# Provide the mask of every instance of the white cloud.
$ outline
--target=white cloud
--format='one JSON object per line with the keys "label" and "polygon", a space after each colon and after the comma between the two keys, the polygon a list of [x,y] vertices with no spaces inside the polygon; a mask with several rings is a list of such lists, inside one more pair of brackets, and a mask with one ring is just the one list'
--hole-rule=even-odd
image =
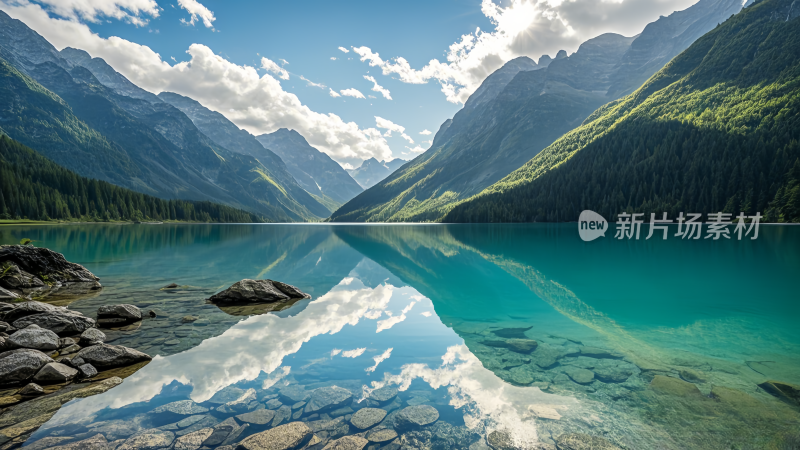
{"label": "white cloud", "polygon": [[211,11],[196,0],[178,0],[178,5],[190,14],[190,20],[181,19],[181,22],[191,25],[194,25],[199,18],[202,21],[205,27],[209,28],[213,28],[213,22],[216,20],[212,11]]}
{"label": "white cloud", "polygon": [[335,91],[331,89],[329,91],[329,95],[332,97],[336,98],[337,97],[341,97],[341,95]]}
{"label": "white cloud", "polygon": [[383,313],[383,311],[378,310],[376,311],[370,311],[363,316],[366,318],[375,320],[378,319]]}
{"label": "white cloud", "polygon": [[361,92],[356,89],[352,88],[348,88],[350,89],[339,90],[341,95],[351,97],[365,99],[365,97]]}
{"label": "white cloud", "polygon": [[[65,19],[72,21],[81,20],[98,23],[104,18],[111,18],[126,21],[137,26],[144,26],[150,21],[142,16],[158,17],[160,9],[155,0],[38,0],[37,2],[44,6],[47,10]],[[27,0],[6,0],[12,4],[22,6],[26,6],[30,4]]]}
{"label": "white cloud", "polygon": [[347,351],[344,351],[341,353],[343,357],[351,358],[355,358],[362,355],[365,352],[366,348],[358,348],[356,349],[351,350]]}
{"label": "white cloud", "polygon": [[415,153],[420,154],[418,153],[423,153],[426,149],[423,148],[419,146],[416,146],[413,148],[406,146],[407,149],[409,149],[411,153]]}
{"label": "white cloud", "polygon": [[330,59],[335,61],[336,60],[338,59],[335,57],[331,57]]}
{"label": "white cloud", "polygon": [[426,129],[422,131],[418,134],[425,135],[431,135],[432,133],[432,132]]}
{"label": "white cloud", "polygon": [[305,76],[300,75],[300,77],[298,77],[304,81],[306,81],[308,86],[316,87],[321,88],[323,89],[327,87],[327,86],[321,83],[316,83],[311,81],[304,77]]}
{"label": "white cloud", "polygon": [[386,319],[377,322],[377,328],[376,333],[380,333],[382,331],[387,330],[391,328],[395,325],[402,322],[406,319],[406,312],[407,314],[418,301],[412,301],[404,308],[399,316],[393,316],[388,310],[387,313],[390,317]]}
{"label": "white cloud", "polygon": [[484,15],[492,22],[494,29],[488,32],[478,29],[473,33],[466,34],[450,46],[444,62],[434,59],[420,69],[413,69],[405,58],[400,57],[384,60],[368,46],[354,47],[353,51],[371,66],[380,67],[384,75],[395,74],[404,83],[421,84],[433,80],[439,82],[448,101],[462,104],[487,76],[511,59],[521,56],[529,56],[538,60],[539,56],[546,54],[554,56],[562,48],[572,53],[584,41],[607,32],[613,32],[628,36],[639,34],[646,24],[674,11],[684,9],[697,0],[627,0],[621,1],[573,0],[510,0],[504,8],[489,0],[482,0],[481,8]]}
{"label": "white cloud", "polygon": [[432,315],[432,313],[428,311],[424,311],[426,312],[422,312],[421,315],[425,317],[431,317]]}
{"label": "white cloud", "polygon": [[383,87],[378,84],[374,77],[365,75],[364,78],[369,81],[371,81],[374,85],[372,89],[370,90],[381,93],[383,97],[389,100],[392,100],[392,98],[389,90]]}
{"label": "white cloud", "polygon": [[408,141],[409,143],[414,144],[413,139],[409,135],[405,134],[405,128],[392,122],[389,120],[376,116],[375,116],[377,128],[385,129],[388,131],[383,135],[386,137],[390,137],[392,131],[400,133],[402,137]]}
{"label": "white cloud", "polygon": [[385,352],[380,355],[372,357],[376,364],[372,366],[365,369],[366,372],[371,373],[375,371],[380,363],[384,361],[390,357],[392,352],[393,348],[388,348]]}
{"label": "white cloud", "polygon": [[349,50],[346,48],[339,46],[341,47],[338,47],[339,50],[345,53],[349,53]]}
{"label": "white cloud", "polygon": [[261,68],[262,68],[276,75],[280,78],[287,81],[290,77],[289,73],[275,62],[268,59],[269,58],[261,57]]}
{"label": "white cloud", "polygon": [[333,349],[331,352],[331,357],[332,357],[336,356],[342,352],[342,350],[340,349]]}
{"label": "white cloud", "polygon": [[[14,18],[21,20],[44,37],[58,49],[69,46],[85,50],[95,57],[100,57],[138,86],[155,93],[169,91],[194,98],[205,106],[224,115],[239,126],[256,135],[273,132],[280,128],[294,129],[304,136],[310,144],[342,163],[358,163],[371,157],[382,161],[391,157],[391,150],[379,130],[372,128],[361,129],[355,122],[346,122],[333,113],[319,113],[302,104],[297,96],[283,90],[278,80],[268,73],[260,77],[255,67],[233,64],[202,44],[193,44],[188,48],[189,61],[173,64],[166,62],[150,48],[113,36],[105,39],[93,33],[86,25],[75,20],[53,18],[39,5],[26,2],[18,3],[14,0],[0,0],[0,8]],[[119,0],[116,5],[133,4],[136,0]]]}

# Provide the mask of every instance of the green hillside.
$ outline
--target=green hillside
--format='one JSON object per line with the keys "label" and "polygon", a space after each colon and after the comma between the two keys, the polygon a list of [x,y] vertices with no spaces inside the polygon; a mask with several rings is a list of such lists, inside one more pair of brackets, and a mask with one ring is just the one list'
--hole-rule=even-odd
{"label": "green hillside", "polygon": [[771,221],[800,222],[800,18],[800,10],[793,8],[793,0],[764,0],[747,8],[701,38],[631,95],[598,109],[579,127],[558,140],[519,169],[472,198],[460,203],[439,220],[450,222],[486,222],[575,221],[582,209],[591,209],[611,219],[621,212],[668,212],[673,219],[680,212],[762,212]]}
{"label": "green hillside", "polygon": [[174,200],[164,200],[119,187],[103,181],[82,177],[2,134],[0,138],[0,219],[108,221],[157,220],[240,223],[249,222],[262,222],[261,218],[248,212],[209,202]]}

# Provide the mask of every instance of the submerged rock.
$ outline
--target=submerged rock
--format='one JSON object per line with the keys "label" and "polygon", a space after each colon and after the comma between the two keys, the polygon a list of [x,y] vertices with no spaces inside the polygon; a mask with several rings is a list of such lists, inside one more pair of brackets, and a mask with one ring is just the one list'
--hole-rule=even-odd
{"label": "submerged rock", "polygon": [[351,424],[360,429],[364,430],[372,427],[381,422],[386,417],[387,413],[385,410],[376,408],[362,408],[353,415],[350,421]]}
{"label": "submerged rock", "polygon": [[214,303],[240,303],[263,302],[272,302],[283,301],[295,298],[311,298],[309,296],[293,286],[270,280],[257,280],[245,279],[235,283],[229,288],[218,293],[208,299]]}
{"label": "submerged rock", "polygon": [[354,436],[345,436],[331,442],[326,445],[322,450],[361,450],[367,445],[369,441],[359,436]]}
{"label": "submerged rock", "polygon": [[288,403],[294,403],[306,400],[311,394],[311,392],[305,390],[303,386],[295,385],[290,385],[279,390],[279,396],[288,400]]}
{"label": "submerged rock", "polygon": [[621,450],[620,448],[601,437],[578,433],[569,433],[559,436],[556,441],[559,450]]}
{"label": "submerged rock", "polygon": [[394,427],[399,431],[413,430],[434,423],[439,417],[439,413],[434,407],[427,405],[420,405],[416,406],[412,406],[402,409],[394,418]]}
{"label": "submerged rock", "polygon": [[91,437],[90,438],[67,444],[49,448],[52,450],[108,450],[113,448],[102,434],[98,433]]}
{"label": "submerged rock", "polygon": [[76,357],[82,358],[87,363],[92,364],[95,368],[103,369],[130,365],[141,362],[153,360],[150,356],[139,351],[125,347],[106,344],[101,344],[84,348],[78,352]]}
{"label": "submerged rock", "polygon": [[175,434],[169,431],[154,429],[148,429],[138,432],[130,437],[120,446],[115,450],[146,450],[165,449],[169,447],[175,439]]}
{"label": "submerged rock", "polygon": [[383,428],[370,431],[365,437],[368,441],[373,442],[379,443],[386,442],[396,439],[398,435],[396,431],[390,428]]}
{"label": "submerged rock", "polygon": [[133,305],[127,304],[119,304],[117,305],[110,305],[102,306],[97,310],[98,319],[123,319],[128,322],[138,321],[142,319],[142,314],[139,308]]}
{"label": "submerged rock", "polygon": [[235,430],[240,427],[234,418],[228,418],[215,426],[204,441],[202,442],[203,446],[216,446],[221,444]]}
{"label": "submerged rock", "polygon": [[280,425],[281,423],[290,419],[292,415],[291,409],[288,405],[283,405],[275,412],[275,416],[272,423],[273,427]]}
{"label": "submerged rock", "polygon": [[206,428],[187,434],[176,439],[172,449],[175,450],[196,450],[200,448],[204,440],[208,438],[212,434],[213,430],[210,428]]}
{"label": "submerged rock", "polygon": [[784,402],[793,406],[800,406],[800,386],[798,386],[778,381],[770,380],[757,385],[762,389]]}
{"label": "submerged rock", "polygon": [[17,331],[10,336],[7,340],[9,343],[17,347],[41,350],[54,350],[59,348],[59,340],[58,335],[51,331],[32,324],[25,328]]}
{"label": "submerged rock", "polygon": [[256,425],[265,425],[269,423],[274,419],[276,412],[268,409],[262,409],[251,412],[235,416],[239,421]]}
{"label": "submerged rock", "polygon": [[309,414],[338,408],[348,402],[352,397],[352,393],[346,389],[336,386],[330,386],[317,389],[313,392],[304,409],[305,414]]}
{"label": "submerged rock", "polygon": [[395,398],[398,392],[398,390],[394,387],[386,386],[381,388],[374,390],[369,394],[369,399],[379,402],[388,402]]}
{"label": "submerged rock", "polygon": [[245,439],[239,444],[238,448],[246,450],[290,450],[299,448],[311,440],[313,434],[311,429],[305,423],[299,422],[293,422],[259,433],[255,434]]}
{"label": "submerged rock", "polygon": [[190,400],[179,401],[173,402],[157,407],[150,412],[156,414],[166,412],[183,415],[191,415],[208,412],[208,408],[201,406]]}
{"label": "submerged rock", "polygon": [[0,353],[0,385],[25,381],[31,378],[43,367],[54,360],[40,351],[32,349],[18,349]]}
{"label": "submerged rock", "polygon": [[588,384],[594,381],[594,373],[591,371],[586,369],[575,367],[568,367],[563,371],[575,382],[581,384]]}
{"label": "submerged rock", "polygon": [[695,385],[676,378],[656,374],[650,384],[651,388],[661,393],[684,397],[703,397],[703,395]]}

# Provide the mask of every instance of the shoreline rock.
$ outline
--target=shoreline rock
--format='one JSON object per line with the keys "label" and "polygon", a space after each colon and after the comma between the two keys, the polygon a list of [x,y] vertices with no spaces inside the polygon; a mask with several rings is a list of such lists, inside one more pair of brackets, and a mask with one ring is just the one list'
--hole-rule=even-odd
{"label": "shoreline rock", "polygon": [[231,287],[211,296],[208,300],[213,303],[229,303],[270,303],[290,300],[300,298],[312,298],[308,295],[295,287],[281,282],[266,279],[260,280],[244,279],[233,284]]}
{"label": "shoreline rock", "polygon": [[84,267],[78,264],[67,261],[63,255],[46,248],[20,245],[1,245],[0,250],[0,271],[5,274],[0,280],[0,286],[3,290],[0,297],[8,297],[8,292],[21,297],[37,291],[44,293],[51,291],[56,291],[63,286],[74,284],[84,284],[87,290],[94,290],[101,289],[100,279]]}

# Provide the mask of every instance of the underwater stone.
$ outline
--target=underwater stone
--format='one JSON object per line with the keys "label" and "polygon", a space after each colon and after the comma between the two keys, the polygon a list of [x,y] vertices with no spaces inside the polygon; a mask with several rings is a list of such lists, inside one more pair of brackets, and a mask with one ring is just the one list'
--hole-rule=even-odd
{"label": "underwater stone", "polygon": [[196,450],[200,448],[204,440],[208,438],[214,430],[210,428],[205,428],[177,438],[172,449],[175,450]]}
{"label": "underwater stone", "polygon": [[317,389],[312,393],[311,397],[305,407],[303,411],[307,414],[337,408],[345,404],[352,398],[352,393],[346,389],[336,386],[330,386]]}
{"label": "underwater stone", "polygon": [[127,321],[137,321],[142,319],[142,314],[140,309],[134,305],[126,304],[119,304],[117,305],[106,305],[99,308],[97,312],[98,318],[121,318]]}
{"label": "underwater stone", "polygon": [[192,415],[207,412],[208,408],[200,406],[191,400],[183,400],[165,404],[154,409],[150,412],[155,414],[168,412],[183,415]]}
{"label": "underwater stone", "polygon": [[589,435],[580,433],[570,433],[559,436],[556,441],[559,450],[622,450],[602,437]]}
{"label": "underwater stone", "polygon": [[623,355],[612,351],[596,347],[582,347],[580,353],[584,356],[601,359],[605,358],[610,359],[622,359]]}
{"label": "underwater stone", "polygon": [[419,405],[417,406],[411,406],[403,409],[394,417],[394,426],[398,431],[412,430],[435,422],[439,418],[439,414],[437,410],[431,406],[427,405]]}
{"label": "underwater stone", "polygon": [[379,429],[370,431],[366,436],[367,440],[378,443],[390,441],[397,438],[398,434],[395,430],[388,428]]}
{"label": "underwater stone", "polygon": [[279,425],[283,422],[289,420],[291,416],[291,409],[289,406],[283,405],[275,412],[275,418],[273,419],[272,426],[274,427]]}
{"label": "underwater stone", "polygon": [[353,415],[350,421],[351,424],[360,429],[365,430],[379,423],[386,417],[387,413],[385,410],[376,408],[362,408]]}
{"label": "underwater stone", "polygon": [[283,405],[279,400],[275,399],[272,399],[266,402],[266,408],[269,409],[275,410],[279,408]]}
{"label": "underwater stone", "polygon": [[800,406],[800,386],[799,386],[777,381],[771,380],[759,384],[758,386],[777,398],[786,403],[795,406]]}
{"label": "underwater stone", "polygon": [[364,448],[369,441],[359,436],[344,436],[327,444],[322,450],[360,450]]}
{"label": "underwater stone", "polygon": [[107,450],[112,447],[110,446],[108,441],[102,434],[98,433],[91,437],[90,438],[67,444],[54,447],[48,447],[52,450]]}
{"label": "underwater stone", "polygon": [[262,409],[251,412],[242,414],[236,416],[236,420],[237,419],[243,422],[250,423],[258,425],[265,425],[274,419],[276,412],[268,409]]}
{"label": "underwater stone", "polygon": [[311,394],[311,392],[305,390],[303,386],[295,385],[291,385],[280,389],[279,394],[282,397],[288,399],[288,403],[293,403],[303,401],[307,399]]}
{"label": "underwater stone", "polygon": [[245,450],[290,450],[299,448],[309,441],[313,435],[311,430],[305,423],[299,422],[292,422],[248,437],[239,444],[238,448]]}
{"label": "underwater stone", "polygon": [[369,395],[369,399],[374,400],[380,402],[387,402],[391,400],[396,396],[398,392],[395,387],[386,386],[372,391]]}
{"label": "underwater stone", "polygon": [[169,431],[154,429],[148,429],[139,432],[128,438],[117,450],[150,450],[161,449],[169,447],[175,439],[175,434]]}
{"label": "underwater stone", "polygon": [[684,397],[704,397],[697,387],[695,385],[676,378],[660,375],[656,375],[650,383],[651,388],[662,393]]}
{"label": "underwater stone", "polygon": [[590,370],[574,367],[568,367],[563,371],[575,382],[581,384],[587,384],[591,383],[594,379],[594,373]]}

